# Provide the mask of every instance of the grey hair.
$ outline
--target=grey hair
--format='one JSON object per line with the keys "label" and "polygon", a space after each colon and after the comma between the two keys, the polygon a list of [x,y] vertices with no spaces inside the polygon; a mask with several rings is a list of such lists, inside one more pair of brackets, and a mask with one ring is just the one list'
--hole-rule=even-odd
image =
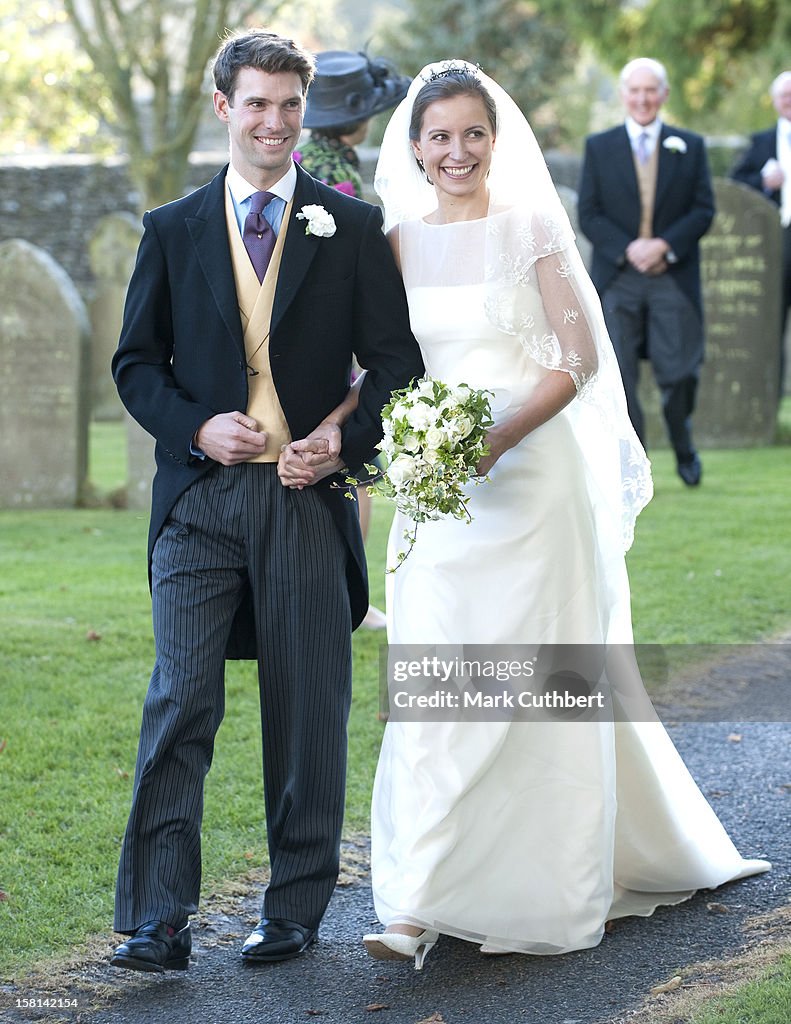
{"label": "grey hair", "polygon": [[780,91],[787,83],[791,81],[791,71],[784,71],[777,76],[772,83],[769,90],[770,96],[774,100]]}
{"label": "grey hair", "polygon": [[633,72],[642,69],[648,70],[655,75],[662,87],[666,89],[670,87],[666,68],[662,63],[654,59],[645,57],[639,57],[630,61],[625,65],[620,74],[619,81],[621,87],[625,86],[629,78]]}

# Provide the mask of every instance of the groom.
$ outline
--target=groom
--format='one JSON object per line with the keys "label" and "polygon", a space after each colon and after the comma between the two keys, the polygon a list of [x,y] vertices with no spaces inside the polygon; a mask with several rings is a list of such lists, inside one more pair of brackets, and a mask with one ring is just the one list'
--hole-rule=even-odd
{"label": "groom", "polygon": [[[144,706],[131,812],[122,848],[117,885],[115,929],[128,935],[110,961],[118,967],[154,972],[187,968],[191,948],[190,919],[200,900],[202,793],[224,707],[224,658],[257,658],[261,705],[266,816],[271,869],[261,920],[241,950],[247,962],[282,960],[299,955],[313,942],[336,880],[344,799],[347,718],[350,700],[351,635],[368,606],[366,571],[356,508],[337,474],[370,458],[381,433],[380,411],[392,392],[423,372],[409,324],[403,287],[383,233],[380,211],[316,182],[292,162],[314,69],[314,59],[289,40],[260,30],[228,37],[214,60],[214,110],[230,131],[230,165],[197,192],[147,214],[112,371],[128,411],[157,439],[149,544],[156,660]],[[294,490],[279,483],[276,466],[282,448],[310,434],[340,446],[340,454],[314,471],[313,485]],[[327,418],[347,393],[353,353],[367,370],[356,409],[340,431]]]}

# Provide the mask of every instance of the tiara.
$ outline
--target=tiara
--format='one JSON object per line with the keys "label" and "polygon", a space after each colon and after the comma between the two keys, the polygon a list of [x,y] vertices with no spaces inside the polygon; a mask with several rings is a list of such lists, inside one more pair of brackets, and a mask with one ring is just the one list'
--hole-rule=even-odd
{"label": "tiara", "polygon": [[421,80],[427,84],[438,79],[454,74],[471,74],[476,75],[481,72],[481,67],[477,64],[473,66],[472,64],[454,60],[449,60],[440,63],[439,70],[434,70],[429,74],[425,76],[421,75]]}

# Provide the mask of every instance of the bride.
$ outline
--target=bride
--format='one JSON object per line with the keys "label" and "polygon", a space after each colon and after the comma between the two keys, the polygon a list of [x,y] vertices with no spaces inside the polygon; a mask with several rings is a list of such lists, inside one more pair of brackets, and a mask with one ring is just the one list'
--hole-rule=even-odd
{"label": "bride", "polygon": [[[490,451],[477,469],[490,480],[470,489],[471,525],[451,519],[421,524],[414,549],[388,581],[388,638],[391,645],[631,645],[630,591],[624,561],[638,513],[652,495],[649,464],[629,422],[618,370],[595,292],[582,265],[568,221],[530,127],[505,92],[472,65],[455,61],[427,66],[416,79],[386,129],[375,182],[385,206],[386,228],[406,286],[412,324],[430,377],[490,390],[495,423],[487,437]],[[478,943],[483,953],[557,954],[597,945],[608,920],[683,901],[695,891],[769,869],[765,861],[743,860],[695,784],[659,721],[604,721],[388,721],[375,779],[372,813],[372,876],[376,912],[386,931],[363,938],[375,958],[412,960],[418,969],[441,933]],[[387,564],[395,565],[407,522],[396,513]]]}

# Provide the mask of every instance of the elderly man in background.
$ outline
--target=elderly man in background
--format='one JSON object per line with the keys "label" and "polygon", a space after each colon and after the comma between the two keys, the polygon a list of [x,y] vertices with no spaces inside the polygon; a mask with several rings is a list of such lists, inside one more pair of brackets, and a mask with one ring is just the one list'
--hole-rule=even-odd
{"label": "elderly man in background", "polygon": [[670,92],[664,65],[650,58],[637,58],[626,65],[620,75],[621,95],[626,112],[625,123],[587,138],[579,194],[579,226],[593,244],[591,276],[601,297],[606,322],[618,358],[632,422],[641,441],[645,442],[644,418],[638,397],[639,365],[642,357],[650,361],[661,396],[663,414],[681,478],[687,486],[699,485],[703,469],[692,439],[691,425],[704,346],[699,249],[699,241],[712,223],[715,207],[704,142],[700,135],[666,125],[658,115]]}
{"label": "elderly man in background", "polygon": [[777,125],[752,135],[751,144],[732,170],[731,177],[760,191],[778,206],[783,230],[783,250],[781,296],[782,300],[781,322],[780,369],[780,388],[782,393],[785,365],[783,340],[787,324],[788,310],[791,305],[791,71],[785,71],[777,76],[771,84],[770,95],[778,116]]}

